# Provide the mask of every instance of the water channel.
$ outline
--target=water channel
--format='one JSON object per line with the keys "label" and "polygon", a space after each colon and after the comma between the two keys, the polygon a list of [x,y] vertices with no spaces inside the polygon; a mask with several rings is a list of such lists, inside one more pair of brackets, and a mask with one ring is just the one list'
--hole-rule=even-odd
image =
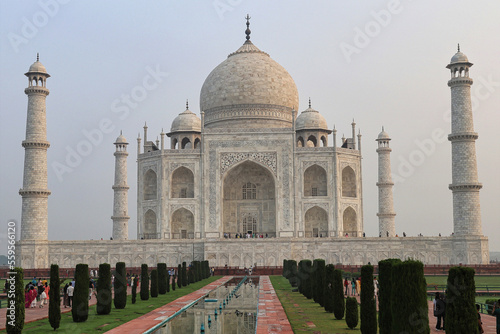
{"label": "water channel", "polygon": [[[159,334],[201,333],[210,334],[220,333],[227,334],[254,334],[256,327],[257,313],[259,290],[259,277],[234,277],[229,281],[217,288],[201,299],[195,304],[178,315],[169,320],[160,328],[152,333]],[[200,331],[203,327],[204,332]]]}

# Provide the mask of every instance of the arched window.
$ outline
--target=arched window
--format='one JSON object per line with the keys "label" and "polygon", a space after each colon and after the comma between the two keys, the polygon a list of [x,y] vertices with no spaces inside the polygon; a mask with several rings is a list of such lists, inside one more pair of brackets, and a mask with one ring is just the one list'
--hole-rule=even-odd
{"label": "arched window", "polygon": [[172,149],[178,149],[178,142],[177,138],[173,138],[175,139],[172,139],[172,146],[171,144]]}
{"label": "arched window", "polygon": [[322,147],[327,147],[327,138],[324,136],[321,137]]}
{"label": "arched window", "polygon": [[200,148],[200,144],[201,142],[199,138],[196,138],[194,142],[194,149],[196,149]]}
{"label": "arched window", "polygon": [[192,212],[184,208],[181,208],[177,210],[172,214],[171,226],[172,238],[175,239],[194,239],[194,217]]}
{"label": "arched window", "polygon": [[300,136],[299,135],[297,142],[297,147],[304,147],[304,139]]}
{"label": "arched window", "polygon": [[353,208],[349,207],[344,210],[343,217],[343,232],[348,234],[348,236],[357,236],[357,215]]}
{"label": "arched window", "polygon": [[256,185],[252,183],[248,182],[249,183],[244,184],[242,190],[243,199],[256,199]]}
{"label": "arched window", "polygon": [[149,169],[144,176],[143,192],[144,196],[144,200],[152,200],[157,198],[157,176],[156,174],[153,170]]}
{"label": "arched window", "polygon": [[317,140],[315,136],[312,135],[308,137],[306,146],[309,147],[317,147]]}
{"label": "arched window", "polygon": [[189,169],[183,166],[178,168],[172,173],[171,184],[171,198],[194,198],[194,176],[193,172]]}
{"label": "arched window", "polygon": [[356,177],[354,172],[352,168],[348,166],[342,170],[342,196],[345,197],[356,197]]}
{"label": "arched window", "polygon": [[157,239],[157,221],[156,214],[153,210],[149,209],[145,214],[144,217],[144,221],[143,238],[146,239]]}
{"label": "arched window", "polygon": [[327,196],[327,175],[325,169],[317,165],[309,166],[304,173],[304,196]]}
{"label": "arched window", "polygon": [[186,138],[183,138],[181,147],[183,148],[181,149],[191,149],[191,142],[189,138],[185,137]]}
{"label": "arched window", "polygon": [[327,212],[323,209],[318,207],[319,206],[314,206],[308,210],[305,214],[305,229],[306,237],[328,237],[328,216]]}

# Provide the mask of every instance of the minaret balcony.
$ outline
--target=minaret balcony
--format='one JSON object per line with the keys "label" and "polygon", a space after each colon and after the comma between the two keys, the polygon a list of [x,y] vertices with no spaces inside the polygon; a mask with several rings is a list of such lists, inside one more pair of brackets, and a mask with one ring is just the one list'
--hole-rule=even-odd
{"label": "minaret balcony", "polygon": [[47,141],[33,141],[25,140],[22,142],[22,146],[25,148],[43,148],[47,149],[50,147],[50,143]]}
{"label": "minaret balcony", "polygon": [[477,139],[478,139],[478,134],[475,132],[461,132],[457,133],[453,133],[448,135],[448,140],[451,141],[473,141]]}
{"label": "minaret balcony", "polygon": [[34,94],[41,94],[46,96],[49,95],[49,91],[46,87],[40,86],[31,86],[26,88],[25,89],[25,94],[29,95]]}
{"label": "minaret balcony", "polygon": [[480,183],[467,183],[465,184],[449,184],[449,189],[453,191],[454,192],[459,192],[464,191],[462,192],[474,191],[478,191],[482,188],[482,184]]}

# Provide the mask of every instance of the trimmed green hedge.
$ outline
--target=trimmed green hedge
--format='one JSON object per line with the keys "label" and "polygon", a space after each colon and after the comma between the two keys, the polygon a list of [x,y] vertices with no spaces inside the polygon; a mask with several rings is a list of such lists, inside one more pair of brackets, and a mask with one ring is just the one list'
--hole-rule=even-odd
{"label": "trimmed green hedge", "polygon": [[355,297],[348,297],[346,300],[346,313],[345,318],[346,324],[350,329],[354,329],[358,324],[359,319],[358,310],[358,306],[357,301]]}
{"label": "trimmed green hedge", "polygon": [[[406,261],[393,264],[391,278],[392,282],[391,305],[392,329],[392,333],[429,333],[430,330],[429,325],[427,297],[426,292],[427,289],[424,274],[424,270],[422,262],[413,260],[406,260]],[[448,332],[455,333],[448,330],[448,324],[445,325]]]}
{"label": "trimmed green hedge", "polygon": [[126,307],[127,299],[127,286],[126,267],[124,262],[118,262],[116,265],[114,284],[114,307],[117,309],[123,309]]}
{"label": "trimmed green hedge", "polygon": [[138,277],[134,277],[132,281],[132,292],[131,290],[132,295],[131,300],[132,304],[135,304],[136,300],[137,290],[137,283]]}
{"label": "trimmed green hedge", "polygon": [[52,263],[50,271],[50,277],[49,304],[49,322],[52,328],[55,330],[60,326],[61,315],[60,304],[60,287],[59,270],[59,266]]}
{"label": "trimmed green hedge", "polygon": [[313,289],[313,300],[321,306],[324,307],[325,295],[325,260],[321,259],[315,259],[313,263],[314,274]]}
{"label": "trimmed green hedge", "polygon": [[345,303],[343,290],[342,271],[339,269],[335,269],[333,273],[333,286],[332,284],[333,290],[333,310],[336,320],[340,320],[344,317],[345,309]]}
{"label": "trimmed green hedge", "polygon": [[158,297],[158,273],[157,269],[153,269],[151,272],[151,297],[154,298]]}
{"label": "trimmed green hedge", "polygon": [[[24,327],[25,315],[25,294],[24,289],[23,268],[17,267],[10,271],[13,272],[8,276],[9,282],[9,290],[7,291],[7,295],[6,328],[7,333],[21,333]],[[14,284],[14,290],[12,290],[10,284]]]}
{"label": "trimmed green hedge", "polygon": [[141,280],[140,285],[141,283],[140,296],[141,300],[148,300],[149,298],[149,280],[148,265],[146,264],[142,264],[141,267]]}
{"label": "trimmed green hedge", "polygon": [[377,333],[376,302],[374,296],[374,292],[373,271],[374,269],[372,265],[364,265],[361,269],[361,287],[360,298],[361,302],[360,311],[360,317],[361,323],[360,328],[362,333]]}
{"label": "trimmed green hedge", "polygon": [[328,264],[327,266],[326,264],[325,277],[325,305],[324,307],[326,312],[333,313],[334,311],[334,272],[335,268],[333,264]]}
{"label": "trimmed green hedge", "polygon": [[167,272],[167,268],[165,263],[159,263],[157,264],[158,276],[158,290],[159,294],[166,294],[167,290],[167,277],[168,273]]}
{"label": "trimmed green hedge", "polygon": [[379,261],[378,265],[379,271],[378,279],[379,283],[379,290],[378,294],[379,302],[379,312],[378,316],[379,326],[379,334],[392,334],[392,325],[391,302],[392,278],[392,269],[394,264],[401,263],[401,259],[387,259],[385,260]]}
{"label": "trimmed green hedge", "polygon": [[466,333],[474,334],[479,333],[477,318],[477,311],[475,307],[475,292],[474,269],[465,267],[452,267],[449,271],[447,282],[446,309],[445,317],[446,331],[450,333]]}
{"label": "trimmed green hedge", "polygon": [[89,289],[89,284],[90,280],[89,277],[88,264],[77,264],[75,271],[75,286],[73,294],[72,309],[72,317],[74,322],[85,322],[88,318],[88,313],[89,307],[88,303]]}
{"label": "trimmed green hedge", "polygon": [[110,264],[104,263],[99,265],[97,291],[97,301],[96,310],[97,314],[101,315],[105,315],[110,313],[111,309],[112,298],[111,287],[111,268]]}

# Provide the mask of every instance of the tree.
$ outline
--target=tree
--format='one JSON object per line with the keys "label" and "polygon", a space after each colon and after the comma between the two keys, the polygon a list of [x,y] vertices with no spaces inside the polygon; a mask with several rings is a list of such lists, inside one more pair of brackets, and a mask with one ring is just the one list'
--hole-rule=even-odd
{"label": "tree", "polygon": [[49,322],[52,328],[55,330],[60,326],[61,315],[60,304],[60,287],[59,270],[59,266],[52,263],[50,273],[50,279],[49,302]]}
{"label": "tree", "polygon": [[98,279],[97,290],[97,301],[96,310],[97,314],[101,315],[105,315],[110,313],[111,309],[112,298],[111,287],[111,269],[110,264],[104,263],[99,265]]}
{"label": "tree", "polygon": [[282,272],[282,276],[286,278],[287,278],[288,272],[287,264],[288,260],[284,259],[283,258]]}
{"label": "tree", "polygon": [[314,273],[313,290],[313,300],[321,306],[324,307],[324,300],[325,293],[324,295],[325,277],[325,260],[321,259],[315,259],[314,261],[313,268],[315,269]]}
{"label": "tree", "polygon": [[344,317],[345,307],[345,303],[343,291],[342,271],[339,269],[335,269],[333,273],[333,310],[336,320],[340,320]]}
{"label": "tree", "polygon": [[73,294],[72,311],[72,317],[74,322],[85,322],[88,318],[88,311],[89,307],[88,303],[89,289],[89,284],[90,280],[89,277],[88,264],[77,264],[75,271],[75,286]]}
{"label": "tree", "polygon": [[157,264],[158,276],[158,290],[159,294],[166,294],[167,290],[167,268],[165,263],[159,263]]}
{"label": "tree", "polygon": [[177,278],[177,286],[180,288],[182,288],[183,284],[182,283],[182,269],[181,264],[178,265]]}
{"label": "tree", "polygon": [[469,333],[473,334],[478,333],[477,316],[477,312],[475,308],[475,292],[474,269],[465,267],[451,267],[449,271],[447,282],[446,309],[445,317],[446,331],[450,333]]}
{"label": "tree", "polygon": [[25,319],[25,296],[24,289],[23,268],[17,267],[10,271],[7,279],[9,284],[9,288],[7,294],[6,326],[7,333],[22,333]]}
{"label": "tree", "polygon": [[118,262],[116,265],[114,284],[114,307],[117,309],[124,309],[126,305],[127,301],[127,286],[126,267],[124,262]]}
{"label": "tree", "polygon": [[288,280],[292,287],[296,287],[297,285],[297,262],[294,260],[289,260],[288,263],[289,274],[288,275]]}
{"label": "tree", "polygon": [[172,291],[175,291],[176,287],[176,277],[175,273],[172,277]]}
{"label": "tree", "polygon": [[[426,291],[426,283],[424,275],[424,270],[422,262],[413,260],[407,260],[403,262],[393,264],[391,278],[392,282],[391,305],[392,329],[392,333],[430,333],[428,314],[428,307]],[[449,330],[446,323],[447,331],[451,333],[457,333]]]}
{"label": "tree", "polygon": [[158,273],[157,269],[153,269],[151,272],[151,297],[155,298],[158,297]]}
{"label": "tree", "polygon": [[360,298],[361,302],[360,311],[360,318],[361,322],[360,329],[362,333],[377,333],[376,305],[376,301],[374,297],[373,266],[371,265],[364,265],[361,269],[361,287]]}
{"label": "tree", "polygon": [[188,281],[191,285],[191,283],[195,283],[195,275],[194,271],[195,273],[194,265],[192,265],[190,269],[188,271]]}
{"label": "tree", "polygon": [[184,286],[184,287],[188,285],[187,274],[186,262],[182,262],[182,286]]}
{"label": "tree", "polygon": [[313,272],[312,264],[311,260],[302,260],[302,265],[300,266],[301,272],[301,277],[299,277],[301,284],[302,293],[306,298],[311,299],[313,296],[312,288],[313,284],[312,282],[313,280],[313,276],[312,272]]}
{"label": "tree", "polygon": [[329,264],[326,266],[325,275],[325,305],[324,307],[326,312],[333,313],[334,309],[334,295],[333,291],[334,279],[334,271],[335,269],[333,264]]}
{"label": "tree", "polygon": [[392,334],[392,325],[391,302],[392,278],[392,269],[394,264],[401,263],[401,259],[387,259],[385,260],[379,261],[378,265],[379,271],[378,279],[379,285],[378,296],[379,304],[378,302],[379,312],[378,316],[379,328],[379,334]]}
{"label": "tree", "polygon": [[345,316],[346,324],[350,329],[354,329],[358,324],[358,318],[359,320],[358,312],[358,308],[357,301],[355,297],[348,297],[346,300],[346,314]]}
{"label": "tree", "polygon": [[133,278],[132,283],[132,299],[131,297],[132,304],[135,304],[136,300],[137,288],[138,282],[138,278],[137,276]]}
{"label": "tree", "polygon": [[148,300],[149,298],[149,282],[148,265],[146,264],[142,264],[141,267],[141,280],[140,285],[141,283],[140,296],[141,300]]}
{"label": "tree", "polygon": [[166,292],[170,292],[170,283],[171,277],[168,271],[167,270],[166,277]]}

